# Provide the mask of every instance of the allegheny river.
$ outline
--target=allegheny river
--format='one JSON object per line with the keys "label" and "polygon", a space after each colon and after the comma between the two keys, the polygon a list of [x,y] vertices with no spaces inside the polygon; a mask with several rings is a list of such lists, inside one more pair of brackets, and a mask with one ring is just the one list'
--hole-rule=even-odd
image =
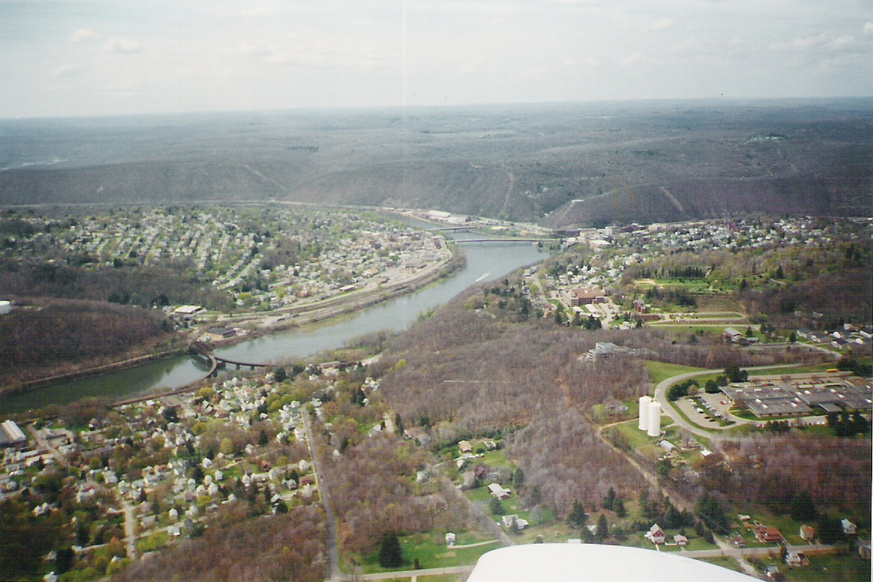
{"label": "allegheny river", "polygon": [[[545,259],[546,253],[529,243],[511,243],[489,242],[464,245],[463,250],[466,256],[466,266],[447,277],[417,291],[376,305],[336,321],[273,333],[215,350],[217,355],[232,360],[262,363],[274,363],[311,356],[324,351],[342,347],[355,337],[383,330],[403,330],[413,323],[420,315],[443,304],[474,283],[499,278],[520,267]],[[159,390],[177,388],[198,380],[208,372],[208,365],[202,360],[188,356],[176,356],[132,368],[68,382],[42,386],[22,394],[5,396],[0,401],[0,412],[17,412],[54,403],[63,404],[87,397],[103,397],[115,400]],[[461,232],[453,235],[454,240],[477,239],[482,235]]]}

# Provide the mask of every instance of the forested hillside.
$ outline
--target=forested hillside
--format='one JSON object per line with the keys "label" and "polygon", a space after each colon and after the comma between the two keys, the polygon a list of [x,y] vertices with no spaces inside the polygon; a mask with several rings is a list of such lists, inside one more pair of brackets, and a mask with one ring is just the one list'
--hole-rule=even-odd
{"label": "forested hillside", "polygon": [[7,137],[0,146],[0,204],[115,203],[279,200],[342,204],[436,208],[457,213],[540,222],[553,226],[665,221],[762,213],[801,215],[868,215],[873,191],[873,108],[868,101],[757,103],[656,102],[397,111],[185,116],[122,119],[1,122],[0,129]]}

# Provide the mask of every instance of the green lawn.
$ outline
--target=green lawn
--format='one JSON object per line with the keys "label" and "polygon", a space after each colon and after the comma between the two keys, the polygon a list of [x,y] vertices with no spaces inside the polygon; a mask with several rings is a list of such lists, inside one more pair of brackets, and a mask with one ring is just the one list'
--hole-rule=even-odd
{"label": "green lawn", "polygon": [[606,435],[612,432],[619,432],[625,437],[626,441],[632,449],[636,449],[646,445],[654,445],[661,439],[657,438],[648,437],[646,433],[638,429],[638,420],[632,420],[603,430]]}
{"label": "green lawn", "polygon": [[166,545],[169,541],[170,536],[167,532],[161,531],[155,533],[148,537],[137,540],[135,545],[138,554],[142,554],[151,551],[155,550]]}
{"label": "green lawn", "polygon": [[705,369],[694,367],[646,360],[645,364],[647,368],[652,375],[652,382],[656,385],[662,381],[681,374],[698,371],[702,371]]}
{"label": "green lawn", "polygon": [[835,580],[850,582],[869,582],[871,578],[871,563],[854,556],[841,557],[831,556],[812,556],[809,566],[791,569],[786,566],[780,565],[780,571],[786,574],[787,579],[792,582],[815,582]]}
{"label": "green lawn", "polygon": [[731,570],[738,571],[743,571],[737,562],[737,561],[731,558],[698,558],[698,560],[726,568]]}
{"label": "green lawn", "polygon": [[[444,534],[440,533],[429,532],[420,534],[401,536],[400,540],[403,551],[404,564],[400,567],[393,570],[412,570],[417,558],[421,568],[425,569],[475,564],[479,557],[486,552],[502,547],[499,542],[484,545],[471,548],[450,548],[446,546]],[[363,573],[387,572],[392,570],[380,567],[378,563],[378,551],[362,559],[361,566]]]}

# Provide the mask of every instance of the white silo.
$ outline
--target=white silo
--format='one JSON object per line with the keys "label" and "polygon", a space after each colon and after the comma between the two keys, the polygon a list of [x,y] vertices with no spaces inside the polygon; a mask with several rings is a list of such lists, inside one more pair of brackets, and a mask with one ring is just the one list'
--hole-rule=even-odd
{"label": "white silo", "polygon": [[652,401],[649,405],[648,418],[648,436],[652,437],[656,437],[660,435],[660,403],[656,401]]}
{"label": "white silo", "polygon": [[639,398],[639,421],[638,428],[643,431],[648,431],[648,417],[649,407],[652,400],[650,396],[644,395]]}
{"label": "white silo", "polygon": [[0,315],[5,315],[11,313],[12,307],[11,301],[3,300],[0,303]]}

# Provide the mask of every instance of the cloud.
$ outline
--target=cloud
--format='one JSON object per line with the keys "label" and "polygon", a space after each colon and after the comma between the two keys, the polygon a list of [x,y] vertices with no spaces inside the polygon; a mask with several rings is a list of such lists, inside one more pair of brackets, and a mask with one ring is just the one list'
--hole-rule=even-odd
{"label": "cloud", "polygon": [[274,49],[267,47],[260,43],[242,42],[239,47],[240,52],[244,57],[255,58],[266,58],[274,55],[275,51]]}
{"label": "cloud", "polygon": [[670,27],[674,24],[673,20],[669,18],[664,18],[654,22],[649,25],[649,29],[653,31],[657,31],[664,30]]}
{"label": "cloud", "polygon": [[779,51],[804,51],[824,45],[827,41],[827,36],[824,34],[819,34],[817,35],[794,39],[793,41],[777,43],[770,46],[772,48]]}
{"label": "cloud", "polygon": [[873,22],[866,22],[864,25],[863,29],[863,33],[866,35],[873,35]]}
{"label": "cloud", "polygon": [[57,67],[53,72],[52,75],[58,77],[71,77],[79,75],[81,72],[81,67],[77,65],[72,64],[68,64]]}
{"label": "cloud", "polygon": [[634,52],[619,60],[620,65],[625,66],[631,66],[637,64],[648,62],[650,61],[649,57],[640,52]]}
{"label": "cloud", "polygon": [[71,36],[71,41],[75,43],[80,43],[99,40],[100,36],[99,34],[89,29],[85,28],[80,28],[75,31]]}
{"label": "cloud", "polygon": [[115,54],[132,54],[140,52],[144,49],[139,42],[128,39],[114,37],[110,37],[107,42],[103,47],[103,51]]}

